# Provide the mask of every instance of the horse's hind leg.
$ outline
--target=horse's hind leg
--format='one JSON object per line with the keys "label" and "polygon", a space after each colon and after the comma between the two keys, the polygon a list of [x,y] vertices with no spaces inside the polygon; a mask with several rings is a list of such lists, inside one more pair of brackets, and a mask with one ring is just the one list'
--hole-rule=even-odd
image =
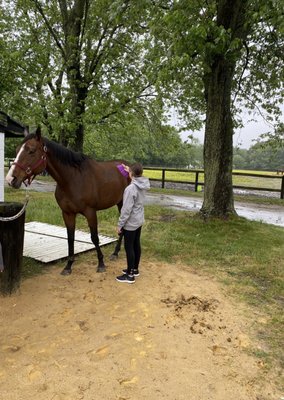
{"label": "horse's hind leg", "polygon": [[106,268],[104,262],[104,257],[99,245],[99,238],[98,234],[97,229],[96,227],[90,227],[91,239],[94,244],[96,248],[98,260],[98,263],[97,272],[105,272],[106,270]]}
{"label": "horse's hind leg", "polygon": [[120,234],[118,239],[113,253],[111,254],[110,259],[112,261],[116,260],[118,257],[119,251],[120,253],[121,246],[123,235],[122,233]]}
{"label": "horse's hind leg", "polygon": [[84,214],[88,221],[89,226],[91,235],[91,239],[96,248],[98,260],[98,263],[97,272],[105,272],[106,270],[104,262],[104,257],[102,252],[100,248],[97,224],[97,215],[94,209],[89,208]]}
{"label": "horse's hind leg", "polygon": [[[118,257],[119,252],[120,252],[122,240],[123,239],[123,235],[122,232],[119,236],[118,240],[115,247],[114,252],[111,254],[110,259],[112,261],[116,260]],[[117,205],[118,209],[119,213],[120,213],[122,206],[122,201]]]}
{"label": "horse's hind leg", "polygon": [[70,275],[72,272],[72,265],[74,261],[74,249],[75,229],[75,214],[68,214],[63,212],[62,214],[67,229],[68,247],[68,259],[67,263],[65,267],[61,272],[61,275]]}

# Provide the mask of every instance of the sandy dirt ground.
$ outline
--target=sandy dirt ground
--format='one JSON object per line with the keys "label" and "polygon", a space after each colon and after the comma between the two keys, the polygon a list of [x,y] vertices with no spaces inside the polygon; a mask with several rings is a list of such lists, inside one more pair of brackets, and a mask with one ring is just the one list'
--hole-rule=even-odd
{"label": "sandy dirt ground", "polygon": [[9,297],[0,297],[0,398],[4,400],[159,400],[280,400],[281,396],[259,359],[249,355],[249,349],[256,349],[258,344],[252,332],[252,322],[257,316],[251,314],[247,308],[234,302],[219,284],[211,279],[193,273],[188,266],[156,263],[142,263],[141,274],[133,285],[116,282],[115,277],[125,265],[123,254],[117,262],[109,264],[106,274],[97,274],[94,266],[77,260],[72,275],[68,277],[61,276],[62,263],[50,267],[45,274],[24,281],[19,292]]}

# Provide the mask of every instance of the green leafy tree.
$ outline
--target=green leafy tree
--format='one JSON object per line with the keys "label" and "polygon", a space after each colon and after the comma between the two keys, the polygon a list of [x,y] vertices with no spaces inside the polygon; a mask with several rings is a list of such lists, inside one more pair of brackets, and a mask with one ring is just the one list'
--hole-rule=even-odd
{"label": "green leafy tree", "polygon": [[249,149],[248,154],[248,165],[250,169],[257,170],[271,170],[269,171],[278,170],[284,170],[284,148],[280,147],[276,148],[275,145],[271,146],[267,145],[265,146],[261,143],[257,143]]}
{"label": "green leafy tree", "polygon": [[87,123],[98,126],[108,121],[110,117],[123,110],[126,114],[133,105],[144,107],[154,96],[151,90],[151,81],[145,72],[152,68],[149,59],[151,51],[151,40],[145,27],[149,14],[143,3],[118,0],[101,0],[97,1],[81,0],[68,1],[18,0],[9,7],[9,13],[12,17],[14,24],[9,33],[12,38],[15,33],[21,45],[22,61],[25,65],[22,78],[26,86],[28,95],[34,98],[31,102],[35,124],[39,120],[43,121],[51,137],[58,137],[60,142],[81,151],[84,143],[84,130]]}
{"label": "green leafy tree", "polygon": [[284,148],[284,124],[281,120],[280,122],[276,127],[275,131],[271,133],[269,132],[262,134],[259,138],[259,142],[264,146],[269,146],[272,148],[278,149],[279,147]]}
{"label": "green leafy tree", "polygon": [[243,149],[236,147],[235,149],[234,147],[233,164],[233,168],[236,169],[249,169],[249,164],[248,157],[249,151],[245,149]]}
{"label": "green leafy tree", "polygon": [[20,118],[19,117],[26,104],[22,99],[21,93],[23,88],[21,77],[21,53],[16,38],[9,35],[11,27],[13,24],[13,20],[10,15],[4,7],[0,7],[0,50],[1,54],[0,63],[0,110],[12,115],[16,118]]}
{"label": "green leafy tree", "polygon": [[233,138],[234,127],[238,122],[238,113],[242,107],[248,107],[252,110],[259,108],[265,111],[270,118],[278,120],[279,114],[279,104],[283,95],[283,35],[283,2],[279,1],[218,0],[212,1],[153,1],[157,8],[156,21],[151,30],[160,46],[162,70],[159,76],[164,88],[163,94],[169,99],[173,98],[179,109],[184,115],[186,121],[190,121],[197,114],[206,114],[205,123],[204,160],[205,176],[204,200],[201,212],[205,217],[213,215],[222,217],[235,212],[234,207],[232,181],[233,151]]}
{"label": "green leafy tree", "polygon": [[15,149],[21,142],[20,138],[5,138],[5,158],[14,159],[15,157]]}
{"label": "green leafy tree", "polygon": [[203,169],[204,162],[203,161],[203,145],[199,143],[199,140],[193,137],[189,137],[189,140],[186,140],[183,144],[187,146],[187,150],[188,158],[187,167],[192,168]]}
{"label": "green leafy tree", "polygon": [[[280,115],[278,105],[283,95],[283,2],[279,0],[258,1],[238,0],[189,1],[185,0],[142,0],[138,2],[115,0],[100,0],[91,2],[87,0],[59,1],[35,0],[19,0],[15,2],[2,4],[1,10],[12,24],[0,24],[2,44],[4,36],[8,43],[4,50],[13,50],[13,72],[18,79],[17,90],[12,94],[15,110],[19,104],[31,121],[44,121],[49,134],[77,150],[82,150],[86,131],[89,138],[101,134],[98,152],[105,153],[101,143],[108,143],[104,136],[108,128],[117,142],[135,142],[141,156],[153,153],[153,158],[160,152],[167,155],[168,162],[173,162],[172,154],[179,146],[167,127],[151,130],[159,137],[159,131],[168,136],[154,147],[155,139],[151,136],[149,148],[142,138],[148,136],[146,126],[151,117],[139,126],[139,118],[134,118],[133,113],[150,114],[155,101],[159,110],[158,117],[162,118],[162,106],[166,109],[175,106],[183,115],[188,128],[199,129],[205,117],[204,166],[205,170],[205,188],[202,212],[204,216],[215,215],[222,217],[234,212],[232,185],[233,150],[232,139],[234,127],[238,122],[238,113],[242,107],[259,108],[266,113],[266,119],[277,123]],[[9,65],[9,51],[4,51],[4,69]],[[17,102],[17,93],[24,93],[25,101]],[[135,129],[139,137],[135,140],[128,132]],[[124,137],[116,137],[116,132],[121,132]],[[120,154],[125,154],[126,145]],[[281,130],[277,130],[278,139]]]}
{"label": "green leafy tree", "polygon": [[185,167],[188,163],[188,146],[182,142],[178,131],[173,127],[165,125],[160,122],[162,118],[159,107],[153,107],[144,112],[138,111],[129,112],[125,115],[116,114],[112,116],[108,124],[102,124],[94,129],[90,123],[88,125],[84,147],[85,152],[91,155],[97,159],[105,159],[122,158],[132,162],[139,161],[146,165],[155,165],[178,166]]}

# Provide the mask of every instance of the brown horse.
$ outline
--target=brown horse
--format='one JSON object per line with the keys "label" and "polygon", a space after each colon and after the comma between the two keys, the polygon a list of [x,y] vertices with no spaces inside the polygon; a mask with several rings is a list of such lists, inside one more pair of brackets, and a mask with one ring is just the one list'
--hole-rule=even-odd
{"label": "brown horse", "polygon": [[[122,206],[123,193],[130,180],[121,174],[117,167],[122,162],[128,164],[124,161],[115,161],[97,162],[80,153],[76,153],[60,145],[41,136],[40,128],[33,134],[27,135],[17,150],[17,156],[8,173],[6,179],[11,187],[17,188],[21,187],[22,182],[30,184],[36,175],[46,170],[56,182],[55,198],[62,211],[63,218],[67,229],[68,243],[68,261],[61,274],[66,275],[71,273],[74,260],[74,242],[76,215],[81,214],[85,216],[88,222],[92,241],[97,249],[98,263],[97,272],[105,272],[105,266],[102,252],[99,246],[97,211],[109,208],[117,204],[119,212]],[[121,246],[122,237],[120,236],[112,256],[117,256]]]}

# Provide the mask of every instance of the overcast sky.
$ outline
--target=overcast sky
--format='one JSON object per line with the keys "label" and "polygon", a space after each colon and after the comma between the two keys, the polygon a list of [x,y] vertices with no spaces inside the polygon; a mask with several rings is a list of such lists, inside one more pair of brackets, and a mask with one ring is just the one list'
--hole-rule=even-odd
{"label": "overcast sky", "polygon": [[[254,117],[255,121],[251,121],[252,117],[248,115],[244,114],[242,115],[244,127],[239,129],[236,129],[233,138],[233,145],[241,148],[248,149],[255,144],[260,135],[267,132],[272,131],[272,127],[265,122],[262,117]],[[198,139],[202,145],[204,141],[204,130],[199,132],[193,132],[193,136]],[[177,120],[177,114],[173,111],[171,123],[174,125],[178,125]],[[189,134],[192,134],[192,132],[183,132],[181,135],[182,140],[186,140]],[[284,121],[284,110],[282,116],[282,121]]]}
{"label": "overcast sky", "polygon": [[[239,147],[241,148],[248,149],[256,143],[256,139],[263,133],[268,132],[269,128],[263,121],[259,121],[257,122],[250,122],[245,125],[244,128],[236,129],[233,138],[233,143],[235,147]],[[204,132],[194,132],[193,135],[195,137],[199,140],[200,143],[203,143],[204,139]],[[187,137],[188,133],[182,133],[181,137],[184,141]]]}

